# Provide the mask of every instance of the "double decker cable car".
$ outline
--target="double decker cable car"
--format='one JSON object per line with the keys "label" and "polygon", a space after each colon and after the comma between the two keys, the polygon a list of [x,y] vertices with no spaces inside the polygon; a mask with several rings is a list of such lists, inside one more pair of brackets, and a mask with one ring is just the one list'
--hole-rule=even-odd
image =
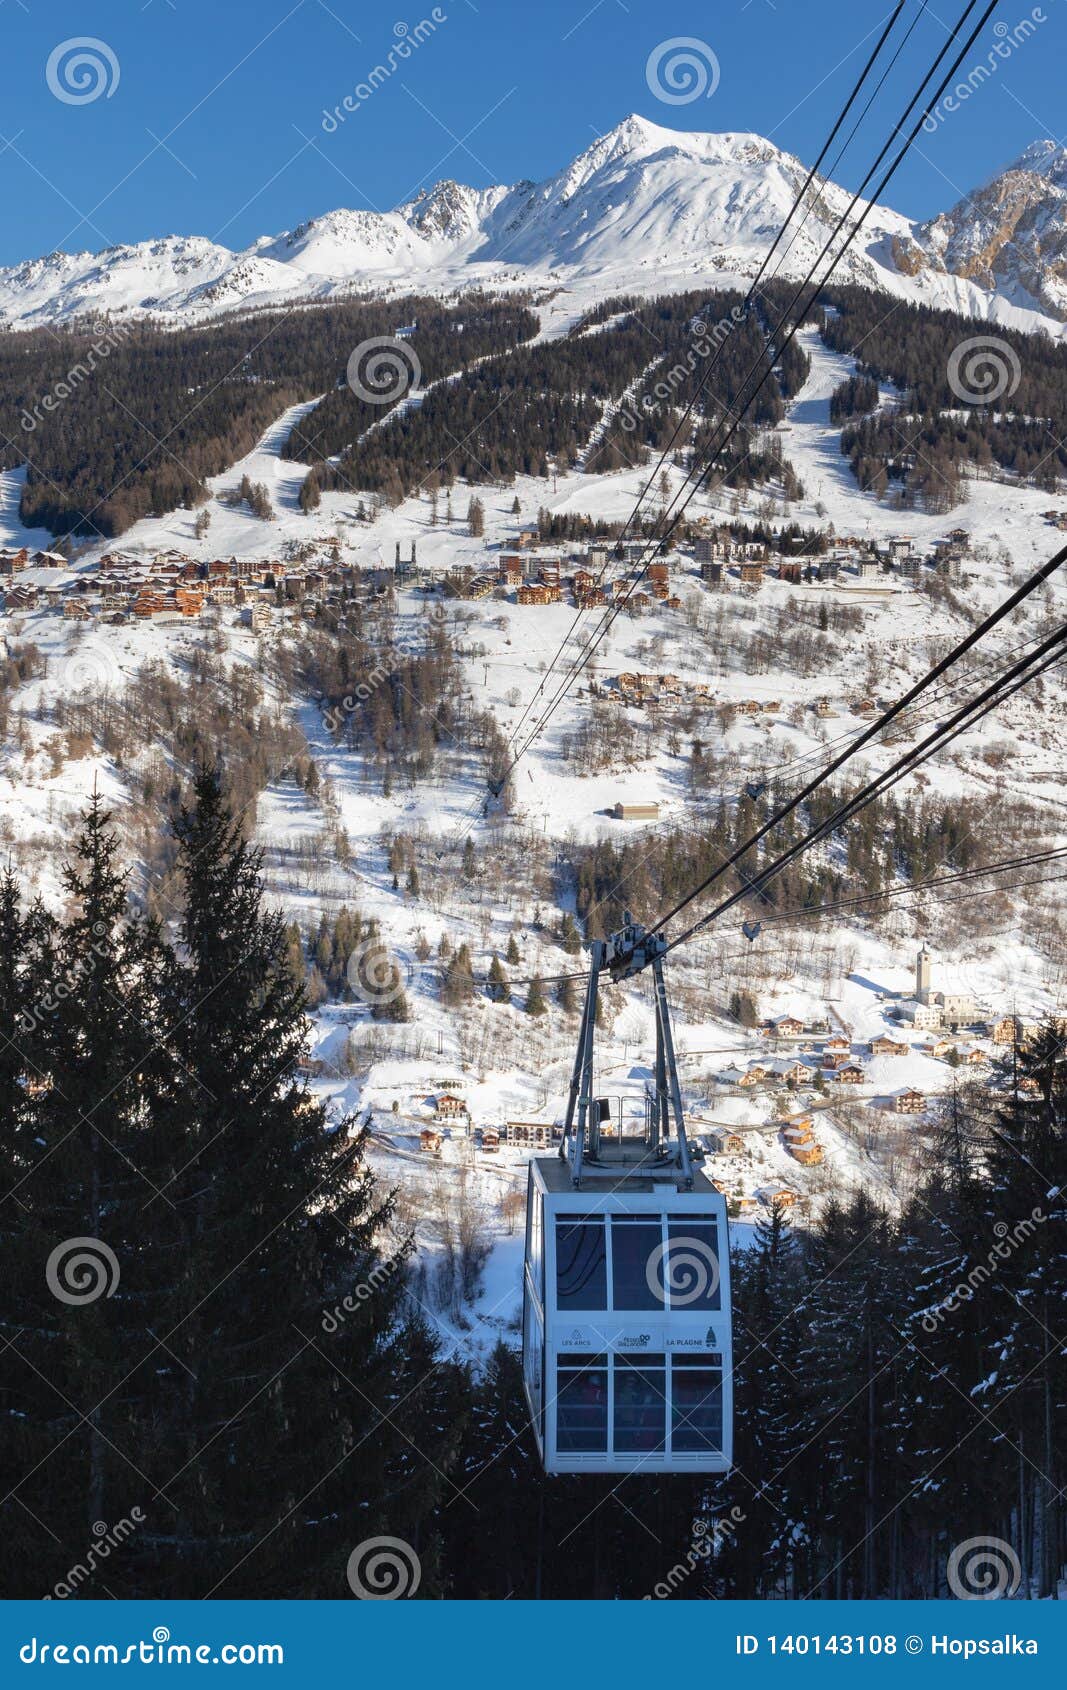
{"label": "double decker cable car", "polygon": [[[595,941],[560,1151],[530,1162],[524,1276],[523,1381],[538,1448],[546,1473],[726,1473],[732,1459],[732,1382],[728,1236],[725,1200],[696,1164],[701,1158],[688,1145],[663,969],[665,941],[628,920],[608,941]],[[594,1096],[593,1051],[599,980],[605,969],[618,981],[647,968],[652,970],[656,1013],[656,1057],[642,1134],[603,1132],[611,1106]]]}

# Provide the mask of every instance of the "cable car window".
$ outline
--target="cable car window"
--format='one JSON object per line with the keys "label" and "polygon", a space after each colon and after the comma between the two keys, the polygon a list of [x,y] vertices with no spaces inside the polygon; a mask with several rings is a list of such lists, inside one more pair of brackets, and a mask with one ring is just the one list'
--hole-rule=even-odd
{"label": "cable car window", "polygon": [[543,1332],[531,1299],[527,1291],[524,1312],[524,1336],[523,1357],[527,1384],[539,1435],[543,1437],[543,1375],[544,1347]]}
{"label": "cable car window", "polygon": [[544,1297],[543,1196],[531,1178],[528,1191],[527,1212],[527,1258],[534,1287],[543,1308]]}
{"label": "cable car window", "polygon": [[556,1251],[557,1305],[560,1310],[607,1310],[606,1226],[603,1217],[562,1217],[556,1224]]}
{"label": "cable car window", "polygon": [[723,1425],[722,1360],[718,1353],[673,1354],[671,1371],[672,1449],[674,1453],[717,1451],[722,1447]]}
{"label": "cable car window", "polygon": [[614,1401],[614,1449],[616,1453],[664,1453],[666,1445],[666,1381],[665,1356],[661,1354],[626,1356],[615,1354],[613,1369]]}
{"label": "cable car window", "polygon": [[607,1360],[605,1354],[575,1354],[560,1357],[557,1362],[556,1387],[556,1445],[559,1452],[606,1453],[608,1424],[608,1383]]}
{"label": "cable car window", "polygon": [[612,1309],[619,1311],[663,1310],[660,1271],[663,1253],[662,1221],[659,1215],[638,1218],[614,1215],[611,1220],[612,1286]]}
{"label": "cable car window", "polygon": [[668,1216],[668,1255],[665,1273],[662,1277],[672,1311],[686,1310],[697,1312],[721,1308],[718,1231],[714,1217],[709,1215]]}

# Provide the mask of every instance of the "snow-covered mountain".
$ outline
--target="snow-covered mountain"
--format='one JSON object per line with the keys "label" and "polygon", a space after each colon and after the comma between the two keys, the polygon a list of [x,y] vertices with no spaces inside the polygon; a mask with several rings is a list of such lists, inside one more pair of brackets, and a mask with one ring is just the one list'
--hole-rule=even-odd
{"label": "snow-covered mountain", "polygon": [[[388,214],[338,209],[236,252],[203,237],[170,237],[93,253],[58,254],[0,270],[0,324],[24,326],[91,313],[152,315],[169,322],[192,321],[226,310],[380,290],[595,279],[602,288],[648,291],[726,281],[753,274],[807,175],[802,162],[755,134],[685,134],[631,116],[546,182],[475,189],[447,180]],[[1067,312],[1067,152],[1041,142],[973,198],[928,224],[916,224],[890,210],[875,206],[838,276],[977,315],[1034,326],[1037,314],[1063,321]],[[782,258],[783,274],[803,275],[849,203],[847,191],[823,181]]]}
{"label": "snow-covered mountain", "polygon": [[947,212],[916,229],[916,239],[929,261],[1024,305],[1032,305],[1061,321],[1067,320],[1067,149],[1049,140],[1033,143],[1018,160]]}

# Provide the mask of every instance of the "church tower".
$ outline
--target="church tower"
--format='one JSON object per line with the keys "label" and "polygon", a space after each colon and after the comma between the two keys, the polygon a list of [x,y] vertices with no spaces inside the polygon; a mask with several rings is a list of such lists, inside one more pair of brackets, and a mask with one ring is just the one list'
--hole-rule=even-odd
{"label": "church tower", "polygon": [[920,1004],[928,1004],[931,999],[932,973],[932,962],[930,954],[924,942],[917,955],[915,966],[915,997]]}

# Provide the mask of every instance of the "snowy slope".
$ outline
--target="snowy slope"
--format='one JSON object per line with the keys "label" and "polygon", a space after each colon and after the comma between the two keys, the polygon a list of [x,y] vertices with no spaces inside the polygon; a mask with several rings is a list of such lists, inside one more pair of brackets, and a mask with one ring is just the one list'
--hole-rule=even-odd
{"label": "snowy slope", "polygon": [[[447,180],[388,214],[339,209],[234,252],[204,237],[168,237],[96,253],[54,254],[0,270],[0,325],[25,326],[88,314],[153,315],[168,323],[196,321],[227,310],[385,290],[528,285],[563,279],[592,289],[648,291],[727,283],[753,275],[807,176],[803,163],[754,133],[684,134],[631,115],[549,180],[478,190]],[[1067,293],[1038,287],[1029,270],[1011,274],[973,260],[991,209],[965,202],[934,224],[920,225],[877,205],[837,274],[902,296],[1025,327],[1056,325],[1067,307]],[[1062,167],[1038,145],[1003,178],[1026,181],[1018,191],[1026,205],[1040,198],[1043,219],[1033,243],[1062,243],[1067,222]],[[791,245],[781,252],[783,275],[803,275],[851,202],[846,190],[820,182]]]}

